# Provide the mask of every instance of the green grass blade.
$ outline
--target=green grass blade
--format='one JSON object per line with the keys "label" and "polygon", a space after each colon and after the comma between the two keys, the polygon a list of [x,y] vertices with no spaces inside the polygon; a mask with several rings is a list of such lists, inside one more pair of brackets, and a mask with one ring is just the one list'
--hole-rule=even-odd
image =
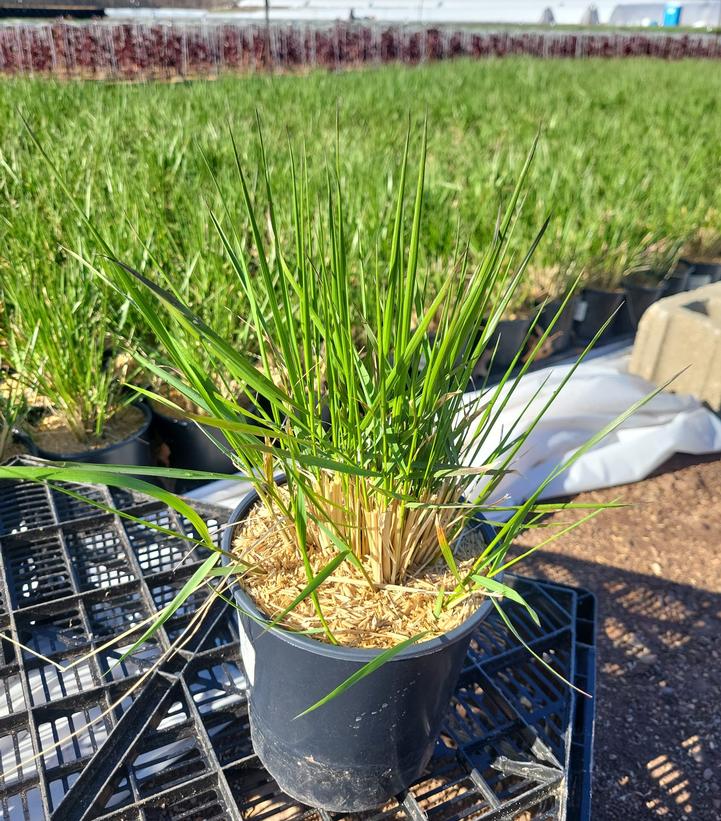
{"label": "green grass blade", "polygon": [[426,636],[427,632],[417,634],[382,652],[349,677],[336,688],[295,717],[294,720],[302,717],[318,709],[340,695],[390,661],[406,648],[418,642]]}
{"label": "green grass blade", "polygon": [[151,625],[115,663],[109,668],[109,672],[119,665],[156,634],[160,628],[196,590],[204,584],[209,572],[213,569],[220,559],[220,553],[214,553],[205,560],[195,571],[172,600],[158,615]]}

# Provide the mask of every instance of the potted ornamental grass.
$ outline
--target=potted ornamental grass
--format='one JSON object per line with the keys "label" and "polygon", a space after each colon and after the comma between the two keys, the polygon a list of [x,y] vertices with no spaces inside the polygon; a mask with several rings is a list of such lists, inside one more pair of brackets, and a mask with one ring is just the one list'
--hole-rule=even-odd
{"label": "potted ornamental grass", "polygon": [[0,463],[13,455],[15,450],[14,439],[16,427],[22,420],[26,412],[25,392],[22,386],[10,375],[5,371],[0,371]]}
{"label": "potted ornamental grass", "polygon": [[[497,373],[505,372],[511,363],[518,361],[517,355],[520,350],[522,355],[529,342],[531,328],[536,325],[536,314],[538,310],[528,292],[524,291],[514,294],[507,307],[506,313],[495,324],[494,331],[487,344],[488,364],[492,372]],[[503,298],[501,293],[498,298]]]}
{"label": "potted ornamental grass", "polygon": [[562,240],[560,245],[567,270],[580,273],[579,282],[581,287],[574,305],[573,333],[577,340],[586,343],[593,339],[601,326],[605,329],[600,341],[605,342],[617,332],[617,322],[611,320],[618,315],[624,299],[622,283],[623,275],[635,257],[635,252],[628,239],[625,226],[617,224],[609,213],[591,232],[580,232],[576,216],[573,212],[567,215],[561,232]]}
{"label": "potted ornamental grass", "polygon": [[[158,280],[114,258],[109,245],[84,216],[107,259],[88,260],[88,266],[129,300],[157,339],[171,368],[146,360],[143,366],[185,399],[176,403],[166,391],[150,392],[154,401],[181,415],[185,401],[201,412],[186,412],[187,421],[221,430],[250,490],[233,512],[218,550],[199,517],[192,520],[209,555],[127,653],[135,651],[195,590],[222,597],[238,609],[242,657],[249,685],[249,717],[254,751],[284,792],[307,805],[342,813],[376,808],[417,780],[429,760],[474,630],[494,608],[515,633],[498,600],[505,597],[539,619],[510,582],[507,572],[527,555],[510,552],[517,535],[531,527],[547,527],[546,543],[596,514],[604,507],[539,502],[550,482],[635,411],[632,407],[560,464],[525,499],[512,501],[497,491],[558,392],[499,432],[499,420],[522,378],[554,329],[552,319],[522,361],[520,348],[497,384],[468,397],[463,390],[522,284],[536,240],[525,258],[513,262],[508,247],[530,158],[478,265],[463,260],[435,290],[429,286],[422,259],[425,134],[413,185],[407,185],[409,144],[407,140],[386,241],[379,242],[369,263],[346,224],[339,156],[318,210],[307,182],[306,163],[291,156],[290,236],[280,235],[278,211],[263,151],[260,172],[262,196],[252,198],[240,162],[237,171],[253,241],[246,249],[235,232],[235,219],[215,219],[248,310],[257,356],[230,342]],[[146,490],[192,518],[188,504],[134,478],[119,466],[64,466],[3,468],[0,475],[32,479],[99,480]],[[581,512],[553,528],[542,517],[557,509]],[[171,469],[155,468],[155,476],[174,476]],[[562,379],[559,391],[572,376],[578,363]]]}
{"label": "potted ornamental grass", "polygon": [[[178,471],[190,470],[198,472],[218,474],[217,478],[239,472],[240,466],[224,430],[201,420],[206,410],[192,398],[181,392],[172,382],[178,375],[178,371],[166,363],[163,378],[155,369],[149,390],[134,388],[147,396],[152,413],[152,430],[154,437],[156,462]],[[204,350],[198,350],[198,362],[231,403],[240,403],[251,413],[258,413],[256,405],[264,401],[259,395],[249,395],[234,382],[226,383],[221,375],[213,373]],[[182,477],[179,473],[167,481],[166,485],[179,494],[196,488],[208,480]],[[228,337],[230,344],[244,346],[235,334]],[[136,359],[145,362],[153,360],[136,353]],[[155,362],[155,368],[164,366],[160,362]]]}
{"label": "potted ornamental grass", "polygon": [[[153,418],[153,429],[158,446],[157,455],[158,463],[174,468],[233,474],[237,468],[229,451],[230,447],[223,431],[215,427],[198,424],[189,418],[189,414],[201,415],[202,409],[172,386],[155,376],[151,384],[151,393],[157,392],[166,402],[152,398],[150,402]],[[174,483],[173,489],[182,492],[196,486],[197,482],[179,480]]]}
{"label": "potted ornamental grass", "polygon": [[0,463],[22,451],[22,446],[16,440],[17,434],[26,417],[33,400],[32,394],[24,380],[28,369],[28,364],[35,342],[34,335],[20,344],[8,331],[8,307],[5,300],[4,289],[0,289]]}
{"label": "potted ornamental grass", "polygon": [[122,347],[117,340],[123,328],[123,313],[102,283],[93,280],[80,265],[69,260],[55,271],[16,269],[3,282],[3,295],[7,313],[4,332],[11,345],[28,350],[18,375],[33,398],[21,425],[20,438],[34,455],[53,460],[147,465],[152,464],[149,441],[150,411],[125,384],[137,369],[127,349],[132,349],[132,338],[128,334]]}
{"label": "potted ornamental grass", "polygon": [[[530,276],[530,291],[534,308],[533,314],[538,313],[537,331],[544,331],[552,325],[552,332],[546,341],[545,354],[550,355],[565,351],[571,344],[573,336],[573,326],[577,303],[576,291],[578,283],[566,266],[553,269],[534,269]],[[570,292],[570,299],[566,299]]]}
{"label": "potted ornamental grass", "polygon": [[596,246],[582,275],[583,290],[576,309],[574,330],[579,339],[586,342],[593,338],[601,327],[606,327],[600,341],[607,341],[617,330],[618,322],[611,321],[620,314],[624,301],[623,279],[624,273],[632,267],[637,257],[637,251],[630,249],[627,243],[616,244],[617,237],[611,236]]}
{"label": "potted ornamental grass", "polygon": [[[504,372],[515,358],[520,347],[526,352],[540,334],[552,325],[552,333],[547,337],[543,350],[539,351],[536,358],[540,359],[565,350],[571,345],[576,304],[575,291],[577,283],[568,271],[536,268],[529,271],[523,282],[509,303],[506,314],[498,323],[490,342],[493,349],[492,368],[495,373]],[[570,290],[573,294],[567,299]]]}
{"label": "potted ornamental grass", "polygon": [[[472,374],[471,387],[482,385],[489,377],[496,378],[507,371],[511,363],[523,362],[540,335],[552,326],[552,332],[545,337],[543,348],[533,354],[536,362],[567,349],[571,345],[576,299],[574,293],[578,283],[566,272],[536,269],[528,271],[509,301],[505,313],[497,323]],[[501,289],[496,297],[491,299],[492,303],[504,297]],[[435,331],[430,335],[432,342]]]}

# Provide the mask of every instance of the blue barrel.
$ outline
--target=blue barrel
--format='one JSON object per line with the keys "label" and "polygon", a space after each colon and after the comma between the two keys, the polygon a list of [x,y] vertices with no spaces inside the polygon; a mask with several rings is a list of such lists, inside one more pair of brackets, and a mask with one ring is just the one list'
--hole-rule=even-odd
{"label": "blue barrel", "polygon": [[663,26],[666,27],[676,27],[680,25],[680,21],[682,9],[682,5],[677,3],[667,3],[665,7]]}

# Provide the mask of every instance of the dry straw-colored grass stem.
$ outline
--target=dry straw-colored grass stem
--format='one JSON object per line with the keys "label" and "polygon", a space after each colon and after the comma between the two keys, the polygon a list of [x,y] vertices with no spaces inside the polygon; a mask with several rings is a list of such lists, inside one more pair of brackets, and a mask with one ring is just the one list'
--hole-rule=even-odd
{"label": "dry straw-colored grass stem", "polygon": [[[329,520],[361,564],[362,569],[344,560],[316,591],[320,608],[332,635],[344,645],[377,648],[390,647],[407,636],[426,632],[431,636],[444,634],[461,623],[478,607],[485,593],[477,590],[453,608],[435,609],[438,594],[448,596],[457,584],[455,576],[439,554],[438,521],[454,533],[460,520],[456,508],[404,507],[403,502],[373,491],[366,480],[354,479],[346,486],[343,480],[329,475],[322,484],[323,510],[315,512],[309,504],[309,517],[317,515],[324,526]],[[236,528],[232,552],[252,569],[239,580],[263,613],[274,619],[296,599],[308,583],[300,546],[293,538],[298,533],[276,504],[259,502]],[[338,545],[317,525],[309,524],[305,546],[314,573],[320,572],[338,553]],[[321,618],[308,597],[284,616],[281,625],[325,639]],[[460,573],[467,573],[484,545],[478,533],[468,530],[451,540]],[[458,494],[450,479],[435,502],[450,503]],[[287,489],[277,490],[282,506],[289,500]]]}
{"label": "dry straw-colored grass stem", "polygon": [[[323,500],[321,510],[317,504],[311,512],[322,521],[328,521],[357,557],[366,564],[371,580],[377,584],[400,585],[407,576],[420,570],[436,559],[439,554],[437,527],[454,537],[460,521],[459,511],[452,506],[460,500],[461,492],[458,484],[451,479],[445,480],[436,492],[424,492],[413,506],[378,490],[368,478],[321,473],[317,489],[318,497]],[[322,550],[331,548],[331,540],[316,527],[313,532]]]}

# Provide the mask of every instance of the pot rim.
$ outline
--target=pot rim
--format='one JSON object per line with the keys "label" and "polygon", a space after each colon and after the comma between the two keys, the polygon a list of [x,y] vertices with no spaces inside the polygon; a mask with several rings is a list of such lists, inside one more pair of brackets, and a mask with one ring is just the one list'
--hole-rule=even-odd
{"label": "pot rim", "polygon": [[694,272],[689,275],[688,281],[695,283],[695,287],[704,287],[702,286],[713,284],[712,274],[708,273],[698,273],[694,268]]}
{"label": "pot rim", "polygon": [[656,284],[649,284],[631,279],[624,283],[624,292],[639,292],[651,295],[662,292],[665,286],[666,280],[661,280]]}
{"label": "pot rim", "polygon": [[147,433],[152,422],[152,412],[147,403],[143,401],[131,403],[144,414],[144,420],[140,428],[133,434],[118,442],[99,448],[67,453],[60,453],[48,450],[37,445],[33,439],[31,434],[23,431],[23,437],[27,439],[28,446],[35,450],[35,455],[53,461],[77,461],[79,457],[87,455],[92,456],[105,455],[121,448]]}
{"label": "pot rim", "polygon": [[185,428],[197,425],[200,427],[213,428],[209,425],[203,425],[187,418],[171,415],[163,412],[161,404],[150,398],[147,403],[150,409],[151,416],[166,424],[170,424]]}
{"label": "pot rim", "polygon": [[161,409],[162,405],[151,399],[147,403],[149,406],[152,417],[157,419],[165,424],[175,425],[185,428],[196,427],[224,433],[222,429],[210,424],[206,424],[191,419],[174,416],[164,413]]}
{"label": "pot rim", "polygon": [[[291,645],[318,655],[329,657],[344,661],[359,662],[368,662],[385,652],[387,648],[362,648],[333,645],[321,642],[313,638],[278,627],[273,627],[269,632]],[[484,619],[494,604],[487,598],[481,604],[468,618],[452,630],[439,636],[406,647],[390,659],[389,663],[413,657],[435,653],[445,645],[457,642],[473,631],[478,624]],[[223,565],[228,565],[235,526],[246,517],[249,511],[259,498],[257,492],[253,487],[241,500],[232,512],[222,536],[221,548],[224,552],[221,559]],[[269,617],[261,611],[239,582],[235,581],[232,588],[233,595],[251,616],[267,623]],[[483,520],[479,520],[480,529],[490,529],[490,525]],[[501,573],[496,577],[500,581],[505,574]]]}
{"label": "pot rim", "polygon": [[687,278],[693,273],[695,269],[693,265],[688,265],[684,263],[680,263],[677,266],[666,274],[662,281],[667,282],[674,279],[683,279]]}
{"label": "pot rim", "polygon": [[624,296],[624,291],[622,286],[614,288],[606,288],[598,286],[591,285],[583,287],[582,292],[584,297],[588,294],[607,296],[612,296],[622,300]]}

